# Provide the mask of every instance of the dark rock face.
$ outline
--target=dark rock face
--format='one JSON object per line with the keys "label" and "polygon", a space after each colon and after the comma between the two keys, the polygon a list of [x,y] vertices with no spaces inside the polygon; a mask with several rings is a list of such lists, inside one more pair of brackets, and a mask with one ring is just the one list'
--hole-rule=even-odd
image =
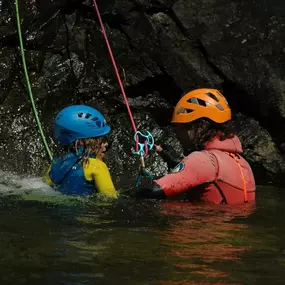
{"label": "dark rock face", "polygon": [[285,170],[284,159],[277,148],[269,133],[263,128],[260,125],[257,121],[251,118],[247,118],[239,113],[234,119],[233,124],[233,128],[236,132],[241,140],[243,144],[244,155],[248,160],[248,161],[254,168],[255,176],[258,183],[265,184],[272,181],[277,184],[278,183],[282,183],[282,175]]}
{"label": "dark rock face", "polygon": [[[257,183],[276,182],[285,172],[283,152],[284,148],[285,87],[284,82],[285,69],[283,68],[285,59],[283,44],[285,22],[284,18],[285,4],[278,0],[257,2],[242,1],[194,0],[122,0],[104,1],[97,1],[130,102],[139,130],[150,130],[157,140],[170,144],[171,148],[181,153],[181,147],[169,127],[169,121],[173,107],[183,92],[202,87],[221,88],[237,115],[234,119],[235,130],[244,144],[244,154],[255,170]],[[57,147],[52,137],[53,120],[60,109],[71,104],[88,104],[101,110],[113,127],[111,136],[112,145],[106,158],[118,188],[126,188],[133,184],[137,174],[138,159],[130,153],[134,145],[132,129],[102,34],[91,1],[76,0],[68,1],[61,0],[31,1],[20,1],[20,11],[27,63],[34,95],[40,118],[52,149],[56,152]],[[18,45],[14,2],[6,0],[0,0],[0,87],[0,114],[1,118],[0,129],[1,134],[0,145],[1,168],[19,173],[40,174],[48,164],[32,113],[24,77]],[[157,154],[153,154],[145,162],[155,174],[164,174],[168,170]]]}

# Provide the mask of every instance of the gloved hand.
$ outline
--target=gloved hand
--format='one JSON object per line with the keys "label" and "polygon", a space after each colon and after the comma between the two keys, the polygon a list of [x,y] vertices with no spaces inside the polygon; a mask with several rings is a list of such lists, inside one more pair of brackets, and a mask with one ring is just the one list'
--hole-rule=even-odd
{"label": "gloved hand", "polygon": [[140,167],[138,178],[137,177],[136,187],[139,187],[141,183],[143,177],[146,177],[149,181],[153,181],[154,177],[154,175],[150,172],[144,168],[142,167]]}
{"label": "gloved hand", "polygon": [[144,187],[140,187],[140,188],[133,192],[133,197],[139,199],[166,199],[166,195],[165,193],[158,184],[153,181],[151,181],[148,186]]}
{"label": "gloved hand", "polygon": [[141,168],[140,172],[141,170],[141,175],[150,179],[151,180],[155,179],[154,178],[154,175],[149,171],[145,168]]}
{"label": "gloved hand", "polygon": [[154,145],[155,151],[158,152],[158,153],[163,151],[163,147],[162,149],[161,145]]}

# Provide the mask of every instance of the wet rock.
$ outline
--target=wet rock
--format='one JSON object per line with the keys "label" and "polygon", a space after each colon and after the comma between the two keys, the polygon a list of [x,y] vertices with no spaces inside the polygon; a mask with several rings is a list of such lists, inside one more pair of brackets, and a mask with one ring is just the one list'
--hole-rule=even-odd
{"label": "wet rock", "polygon": [[281,153],[277,148],[269,133],[263,128],[260,125],[257,121],[251,118],[246,117],[241,114],[234,117],[233,128],[239,137],[242,143],[244,151],[243,155],[248,161],[252,167],[255,173],[256,179],[259,183],[263,183],[270,182],[275,183],[282,182],[282,173],[285,173],[285,162],[284,157]]}
{"label": "wet rock", "polygon": [[232,81],[246,91],[248,104],[245,104],[244,108],[248,109],[252,114],[256,114],[261,121],[266,122],[269,116],[271,122],[280,122],[280,118],[284,118],[284,98],[284,70],[281,64],[285,61],[285,56],[282,50],[284,45],[280,39],[284,33],[285,20],[281,15],[285,12],[285,7],[283,3],[279,1],[250,2],[242,1],[190,1],[178,0],[173,6],[173,10],[187,37],[199,41],[204,49],[204,54],[221,77],[225,80]]}
{"label": "wet rock", "polygon": [[[148,54],[159,66],[163,71],[169,75],[182,90],[187,90],[192,87],[196,87],[202,85],[207,86],[218,85],[222,83],[222,80],[211,70],[204,57],[197,49],[195,44],[185,37],[173,19],[167,14],[160,12],[149,15],[136,12],[138,13],[133,13],[132,20],[121,26],[130,39],[132,45],[137,49]],[[121,15],[126,18],[127,22],[129,16]]]}
{"label": "wet rock", "polygon": [[0,3],[0,10],[1,14],[0,21],[0,32],[1,46],[3,46],[11,41],[16,34],[16,27],[14,24],[14,8],[13,1],[1,0]]}
{"label": "wet rock", "polygon": [[[27,64],[29,67],[29,71],[39,73],[43,67],[45,59],[46,53],[42,51],[38,50],[27,50],[26,53],[26,60]],[[21,68],[21,66],[18,67]]]}
{"label": "wet rock", "polygon": [[[222,88],[234,111],[241,113],[234,120],[235,128],[244,145],[244,154],[254,168],[258,183],[280,180],[285,173],[283,151],[285,140],[284,68],[282,64],[285,59],[283,38],[285,21],[283,17],[285,6],[281,1],[249,2],[239,1],[158,0],[154,1],[126,0],[100,1],[98,3],[123,83],[140,130],[150,130],[158,142],[165,142],[174,151],[181,152],[181,146],[170,130],[169,123],[173,107],[183,92],[200,87]],[[91,0],[67,0],[20,1],[20,16],[29,74],[39,115],[52,150],[57,153],[58,148],[52,137],[53,120],[60,109],[68,105],[85,103],[100,109],[111,123],[113,131],[110,136],[112,143],[107,158],[117,185],[122,188],[129,188],[136,179],[138,159],[130,152],[134,144],[132,131],[126,108]],[[13,1],[0,1],[0,105],[0,152],[1,168],[27,174],[41,174],[48,164],[32,112],[20,56]],[[156,153],[145,160],[151,171],[159,175],[166,174],[167,168]]]}
{"label": "wet rock", "polygon": [[0,50],[0,86],[1,90],[0,97],[0,102],[3,102],[7,96],[7,95],[12,84],[12,79],[13,73],[16,67],[15,50],[15,49],[4,48]]}
{"label": "wet rock", "polygon": [[45,151],[41,140],[35,127],[34,119],[30,111],[25,111],[25,114],[21,116],[20,114],[15,115],[9,110],[1,108],[1,118],[5,118],[6,125],[1,124],[1,134],[0,147],[1,155],[0,159],[1,163],[1,169],[10,171],[16,174],[34,174],[38,169],[42,172],[41,166],[46,165],[45,158]]}

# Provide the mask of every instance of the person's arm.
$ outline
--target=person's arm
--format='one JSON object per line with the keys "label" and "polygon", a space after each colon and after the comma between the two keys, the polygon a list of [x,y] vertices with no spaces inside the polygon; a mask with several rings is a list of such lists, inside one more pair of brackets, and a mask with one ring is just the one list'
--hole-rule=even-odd
{"label": "person's arm", "polygon": [[176,167],[181,160],[182,158],[180,157],[176,154],[174,154],[164,148],[163,149],[160,145],[156,145],[155,148],[156,151],[167,164],[169,169],[172,169]]}
{"label": "person's arm", "polygon": [[166,199],[166,195],[163,189],[154,181],[147,181],[147,183],[146,183],[132,194],[134,198],[139,199]]}
{"label": "person's arm", "polygon": [[179,163],[175,169],[170,173],[163,177],[153,181],[151,187],[143,187],[136,192],[135,196],[139,198],[162,199],[180,194],[187,191],[191,191],[191,188],[207,183],[211,182],[215,180],[218,172],[218,164],[216,159],[214,155],[206,151],[202,151],[200,152],[193,152]]}
{"label": "person's arm", "polygon": [[117,191],[116,190],[114,185],[108,168],[106,164],[102,161],[98,159],[89,158],[89,163],[85,166],[84,167],[84,173],[86,180],[90,180],[89,181],[93,180],[100,195],[115,199],[119,196]]}

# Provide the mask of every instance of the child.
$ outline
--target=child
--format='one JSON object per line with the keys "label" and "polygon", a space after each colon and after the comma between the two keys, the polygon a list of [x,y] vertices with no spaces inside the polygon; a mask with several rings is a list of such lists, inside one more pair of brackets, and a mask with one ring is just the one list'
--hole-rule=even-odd
{"label": "child", "polygon": [[55,122],[54,134],[57,141],[67,148],[67,153],[60,157],[53,159],[47,175],[44,177],[44,181],[59,191],[64,194],[85,195],[90,195],[94,193],[99,193],[100,195],[115,199],[118,198],[118,194],[113,184],[107,165],[103,162],[104,154],[108,145],[104,138],[112,129],[107,125],[103,115],[95,109],[84,105],[75,105],[64,108],[56,117]]}

